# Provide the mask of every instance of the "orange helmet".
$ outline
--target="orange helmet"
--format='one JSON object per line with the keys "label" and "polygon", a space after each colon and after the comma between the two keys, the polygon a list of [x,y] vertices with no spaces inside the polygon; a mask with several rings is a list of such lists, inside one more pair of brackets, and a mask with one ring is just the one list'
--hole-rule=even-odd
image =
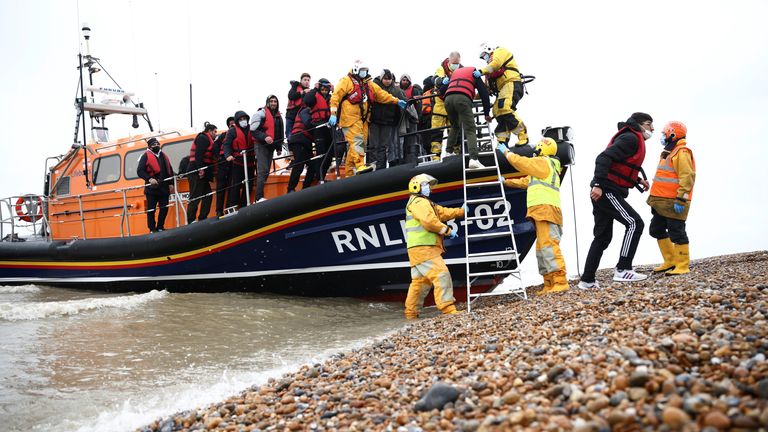
{"label": "orange helmet", "polygon": [[676,141],[680,139],[685,138],[687,133],[687,128],[682,122],[678,121],[669,121],[664,127],[662,132],[666,141]]}

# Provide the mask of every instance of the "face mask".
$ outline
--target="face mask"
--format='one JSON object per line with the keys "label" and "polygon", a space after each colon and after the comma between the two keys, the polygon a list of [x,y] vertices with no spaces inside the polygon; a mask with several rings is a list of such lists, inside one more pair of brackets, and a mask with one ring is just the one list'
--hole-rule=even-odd
{"label": "face mask", "polygon": [[358,76],[361,78],[366,78],[368,74],[368,71],[366,70],[361,70],[358,72]]}
{"label": "face mask", "polygon": [[450,70],[454,71],[455,70],[460,66],[457,64],[450,64],[449,66]]}
{"label": "face mask", "polygon": [[487,53],[483,53],[480,58],[488,63],[490,60],[490,55]]}
{"label": "face mask", "polygon": [[644,129],[642,133],[643,137],[647,140],[651,138],[653,134],[652,132]]}
{"label": "face mask", "polygon": [[243,128],[247,127],[248,125],[248,121],[246,120],[241,120],[239,123],[240,127]]}
{"label": "face mask", "polygon": [[160,152],[160,146],[154,146],[149,149],[154,153],[157,154]]}
{"label": "face mask", "polygon": [[426,196],[424,197],[429,197],[430,193],[430,185],[426,183],[421,185],[421,195]]}

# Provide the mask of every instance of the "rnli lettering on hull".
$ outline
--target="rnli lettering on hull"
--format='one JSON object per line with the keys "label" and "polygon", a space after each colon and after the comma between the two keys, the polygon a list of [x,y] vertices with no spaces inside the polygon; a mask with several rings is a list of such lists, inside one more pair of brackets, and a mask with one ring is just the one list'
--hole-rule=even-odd
{"label": "rnli lettering on hull", "polygon": [[[361,227],[355,227],[350,230],[342,230],[332,231],[331,235],[338,253],[355,252],[375,248],[401,245],[405,245],[405,219],[399,221],[400,229],[399,233],[396,229],[391,230],[386,223],[379,223],[371,224]],[[458,230],[460,225],[471,224],[475,223],[479,228],[484,230],[504,226],[504,218],[499,219],[473,220],[467,221],[463,219],[458,222],[452,219],[445,223],[454,231]],[[502,203],[501,201],[492,206],[488,204],[478,205],[474,210],[474,216],[489,216],[501,213]],[[511,206],[507,202],[505,211],[509,211]]]}

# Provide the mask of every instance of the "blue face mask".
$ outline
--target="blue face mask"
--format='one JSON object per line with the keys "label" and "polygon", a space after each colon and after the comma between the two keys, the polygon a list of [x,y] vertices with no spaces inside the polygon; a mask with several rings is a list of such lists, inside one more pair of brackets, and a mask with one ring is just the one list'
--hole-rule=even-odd
{"label": "blue face mask", "polygon": [[430,185],[427,183],[425,183],[421,185],[421,195],[426,196],[424,197],[429,197],[430,193]]}
{"label": "blue face mask", "polygon": [[368,74],[368,71],[364,69],[358,72],[358,76],[361,78],[366,78]]}

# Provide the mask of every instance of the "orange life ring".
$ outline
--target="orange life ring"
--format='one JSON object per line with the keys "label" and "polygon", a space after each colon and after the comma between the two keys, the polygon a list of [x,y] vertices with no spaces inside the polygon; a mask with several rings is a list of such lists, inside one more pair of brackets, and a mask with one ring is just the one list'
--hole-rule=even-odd
{"label": "orange life ring", "polygon": [[16,213],[20,220],[32,223],[31,222],[39,220],[42,216],[42,200],[40,196],[29,194],[30,195],[20,196],[16,202],[15,209]]}

